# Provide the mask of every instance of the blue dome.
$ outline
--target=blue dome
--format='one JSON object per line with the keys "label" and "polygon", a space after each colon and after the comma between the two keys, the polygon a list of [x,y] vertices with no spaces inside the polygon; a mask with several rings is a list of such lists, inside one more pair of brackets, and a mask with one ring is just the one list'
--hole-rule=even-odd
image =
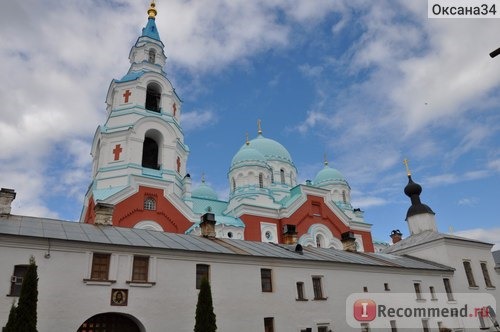
{"label": "blue dome", "polygon": [[219,199],[218,198],[218,196],[216,192],[209,186],[203,182],[201,185],[192,191],[192,197],[203,198],[215,200]]}
{"label": "blue dome", "polygon": [[266,162],[266,159],[263,154],[258,151],[246,143],[244,146],[240,148],[240,149],[233,158],[231,163],[231,167],[236,165],[237,164],[249,161],[254,161],[264,163]]}
{"label": "blue dome", "polygon": [[321,186],[322,184],[326,184],[330,182],[346,182],[346,181],[343,175],[336,169],[332,168],[327,165],[325,165],[325,167],[320,171],[318,173],[315,178],[313,183],[317,186]]}
{"label": "blue dome", "polygon": [[265,138],[260,133],[257,137],[249,142],[249,146],[260,152],[267,160],[275,160],[284,161],[293,164],[292,159],[289,153],[285,147],[279,143],[271,139]]}

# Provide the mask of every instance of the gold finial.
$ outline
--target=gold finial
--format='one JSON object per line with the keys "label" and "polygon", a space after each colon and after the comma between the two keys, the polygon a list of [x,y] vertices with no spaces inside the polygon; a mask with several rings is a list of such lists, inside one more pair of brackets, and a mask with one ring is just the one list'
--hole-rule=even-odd
{"label": "gold finial", "polygon": [[259,118],[257,122],[258,126],[258,134],[262,134],[261,121]]}
{"label": "gold finial", "polygon": [[155,18],[157,14],[157,10],[155,8],[155,2],[156,1],[152,0],[150,4],[150,6],[147,12],[149,18]]}
{"label": "gold finial", "polygon": [[202,183],[205,183],[205,173],[203,171],[202,175],[202,178],[201,179]]}
{"label": "gold finial", "polygon": [[247,131],[246,134],[246,140],[245,144],[248,145],[249,145],[250,141],[249,143],[249,135]]}
{"label": "gold finial", "polygon": [[328,161],[326,152],[324,152],[324,165],[327,166],[328,166]]}
{"label": "gold finial", "polygon": [[409,163],[408,159],[405,158],[403,161],[404,166],[405,165],[408,177],[409,176],[411,176],[411,172],[409,167]]}

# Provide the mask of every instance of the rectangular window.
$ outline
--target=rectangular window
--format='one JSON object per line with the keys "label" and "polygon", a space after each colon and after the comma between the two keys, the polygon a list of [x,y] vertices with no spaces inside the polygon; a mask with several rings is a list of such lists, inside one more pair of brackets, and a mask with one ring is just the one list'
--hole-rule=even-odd
{"label": "rectangular window", "polygon": [[296,283],[297,293],[297,300],[305,300],[304,287],[304,283],[302,282],[298,282]]}
{"label": "rectangular window", "polygon": [[361,332],[370,332],[370,328],[368,323],[361,323]]}
{"label": "rectangular window", "polygon": [[423,319],[422,322],[423,332],[428,332],[430,331],[428,321],[427,319]]}
{"label": "rectangular window", "polygon": [[147,282],[148,280],[149,260],[149,256],[134,256],[133,260],[132,277],[132,281],[135,282]]}
{"label": "rectangular window", "polygon": [[209,274],[209,270],[210,266],[205,264],[197,264],[196,267],[196,289],[200,289],[202,279],[205,278],[209,281],[210,281]]}
{"label": "rectangular window", "polygon": [[270,269],[261,269],[261,282],[262,292],[272,292],[272,270]]}
{"label": "rectangular window", "polygon": [[11,278],[11,285],[10,292],[9,296],[20,296],[21,288],[24,277],[28,269],[28,265],[15,265],[14,268],[14,272]]}
{"label": "rectangular window", "polygon": [[430,286],[429,289],[431,295],[431,299],[433,300],[437,300],[434,287],[432,286]]}
{"label": "rectangular window", "polygon": [[390,291],[389,284],[388,283],[384,283],[384,290],[386,291]]}
{"label": "rectangular window", "polygon": [[451,285],[450,280],[447,278],[443,278],[443,281],[447,295],[448,301],[454,301]]}
{"label": "rectangular window", "polygon": [[487,269],[487,264],[486,262],[482,262],[480,263],[484,279],[486,287],[491,288],[495,287],[494,286],[491,281],[489,274],[488,267]]}
{"label": "rectangular window", "polygon": [[366,286],[363,287],[363,292],[368,292],[368,287]]}
{"label": "rectangular window", "polygon": [[421,292],[420,283],[414,283],[415,295],[416,293],[417,300],[421,300],[422,298]]}
{"label": "rectangular window", "polygon": [[317,332],[328,332],[328,326],[318,326]]}
{"label": "rectangular window", "polygon": [[470,261],[463,261],[463,264],[467,279],[470,288],[471,287],[477,287],[473,274]]}
{"label": "rectangular window", "polygon": [[109,279],[109,275],[110,259],[111,255],[110,254],[98,253],[94,253],[93,255],[91,273],[91,280],[107,280]]}
{"label": "rectangular window", "polygon": [[391,332],[397,332],[396,320],[395,322],[395,320],[391,320],[390,322]]}
{"label": "rectangular window", "polygon": [[264,324],[265,332],[274,332],[274,318],[272,317],[267,317],[265,318],[264,319]]}
{"label": "rectangular window", "polygon": [[314,299],[317,300],[325,300],[322,288],[322,277],[320,276],[313,276],[312,279],[314,295]]}

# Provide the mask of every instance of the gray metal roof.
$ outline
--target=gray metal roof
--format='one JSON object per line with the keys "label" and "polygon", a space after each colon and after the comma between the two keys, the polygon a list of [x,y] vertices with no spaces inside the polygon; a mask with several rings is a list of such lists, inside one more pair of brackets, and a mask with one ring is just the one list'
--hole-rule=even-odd
{"label": "gray metal roof", "polygon": [[493,252],[492,252],[495,263],[496,264],[496,268],[500,268],[500,250],[498,250]]}
{"label": "gray metal roof", "polygon": [[395,244],[383,249],[382,252],[385,253],[393,253],[409,248],[426,243],[438,240],[444,239],[448,239],[484,244],[490,244],[485,242],[458,236],[431,231],[424,231],[424,232],[417,234],[412,235],[406,238]]}
{"label": "gray metal roof", "polygon": [[435,270],[452,270],[452,268],[432,262],[411,257],[377,253],[364,253],[350,252],[328,248],[304,247],[301,255],[295,251],[295,246],[230,239],[210,239],[193,235],[177,234],[141,229],[127,228],[111,226],[100,226],[82,223],[24,216],[8,215],[1,215],[0,220],[0,234],[44,238],[91,243],[162,249],[189,251],[270,258],[342,263],[371,266]]}

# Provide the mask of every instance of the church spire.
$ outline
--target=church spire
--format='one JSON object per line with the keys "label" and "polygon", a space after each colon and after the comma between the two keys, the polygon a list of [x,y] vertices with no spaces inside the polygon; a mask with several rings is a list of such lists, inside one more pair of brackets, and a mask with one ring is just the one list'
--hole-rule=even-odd
{"label": "church spire", "polygon": [[156,27],[155,19],[157,14],[156,6],[154,0],[151,3],[149,8],[147,12],[148,16],[148,22],[145,28],[143,28],[141,37],[149,37],[153,39],[161,42],[160,37],[158,31]]}

